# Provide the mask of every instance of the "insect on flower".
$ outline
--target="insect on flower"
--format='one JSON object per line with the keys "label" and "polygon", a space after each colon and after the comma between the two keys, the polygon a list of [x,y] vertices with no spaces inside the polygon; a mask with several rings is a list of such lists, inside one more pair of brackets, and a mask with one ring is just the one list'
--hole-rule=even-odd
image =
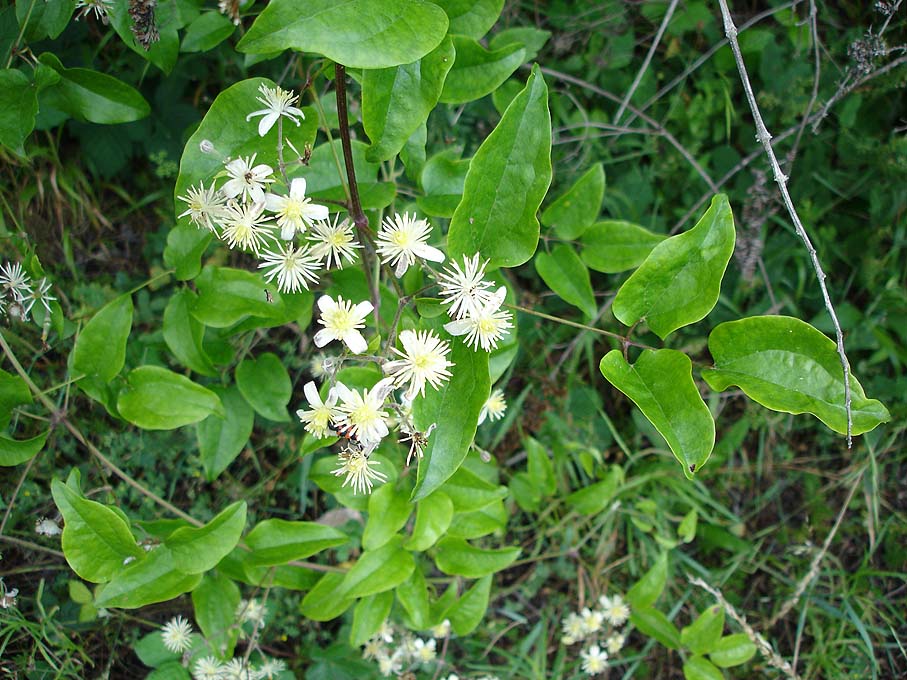
{"label": "insect on flower", "polygon": [[341,423],[336,423],[332,421],[328,423],[328,429],[335,433],[340,438],[353,442],[359,443],[359,438],[357,434],[350,425]]}

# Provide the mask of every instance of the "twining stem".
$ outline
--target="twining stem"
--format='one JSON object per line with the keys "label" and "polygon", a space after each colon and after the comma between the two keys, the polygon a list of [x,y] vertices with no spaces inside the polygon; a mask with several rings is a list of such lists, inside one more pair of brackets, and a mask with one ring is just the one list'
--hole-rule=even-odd
{"label": "twining stem", "polygon": [[758,140],[762,145],[770,163],[775,181],[778,186],[785,206],[798,235],[805,245],[815,272],[824,302],[835,329],[837,350],[843,371],[844,385],[844,404],[847,417],[847,447],[852,448],[852,400],[850,382],[850,366],[845,352],[843,333],[826,285],[826,275],[820,263],[816,252],[795,208],[787,187],[788,178],[782,171],[771,143],[772,138],[765,125],[752,88],[737,38],[738,30],[733,22],[726,0],[719,0],[726,35],[731,47],[750,110],[754,119]]}

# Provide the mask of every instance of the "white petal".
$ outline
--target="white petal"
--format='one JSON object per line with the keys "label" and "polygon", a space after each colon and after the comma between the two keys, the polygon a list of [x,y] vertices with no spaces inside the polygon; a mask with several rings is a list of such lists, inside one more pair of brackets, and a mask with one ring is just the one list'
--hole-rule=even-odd
{"label": "white petal", "polygon": [[445,260],[445,256],[443,252],[429,245],[420,242],[413,247],[413,252],[421,258],[435,262],[442,262]]}
{"label": "white petal", "polygon": [[395,360],[393,361],[385,362],[383,366],[383,370],[385,374],[390,374],[394,373],[403,368],[409,363],[407,360]]}
{"label": "white petal", "polygon": [[395,268],[395,275],[399,278],[403,276],[406,272],[409,266],[408,259],[404,256],[401,255],[398,260],[397,264]]}
{"label": "white petal", "polygon": [[325,206],[314,204],[310,204],[305,206],[303,213],[305,217],[311,220],[327,220],[329,217],[329,210],[327,206]]}
{"label": "white petal", "polygon": [[279,114],[270,110],[262,119],[259,124],[258,132],[260,136],[264,137],[276,122],[279,116]]}
{"label": "white petal", "polygon": [[444,329],[450,334],[454,336],[458,336],[466,334],[471,329],[472,325],[467,319],[463,319],[450,322],[444,325]]}
{"label": "white petal", "polygon": [[408,329],[401,332],[399,336],[400,341],[404,348],[408,350],[411,344],[417,337],[415,332]]}
{"label": "white petal", "polygon": [[267,115],[270,111],[270,109],[264,109],[262,110],[255,111],[247,115],[246,120],[248,123],[251,119],[256,116],[262,116]]}
{"label": "white petal", "polygon": [[291,182],[289,194],[293,199],[301,199],[305,197],[306,187],[306,180],[303,178],[294,178]]}
{"label": "white petal", "polygon": [[232,198],[238,195],[242,192],[243,182],[238,179],[231,179],[225,183],[221,189],[222,193],[228,198]]}
{"label": "white petal", "polygon": [[322,313],[326,312],[331,309],[337,306],[336,302],[329,296],[323,294],[318,300],[317,304]]}
{"label": "white petal", "polygon": [[[361,333],[357,330],[353,329],[344,334],[342,339],[343,341],[353,353],[358,354],[364,353],[368,348],[368,344]],[[317,344],[317,334],[316,336],[316,346]]]}
{"label": "white petal", "polygon": [[[376,383],[370,392],[370,396],[373,395],[383,402],[393,389],[394,386],[394,382],[393,378],[387,377]],[[387,431],[385,427],[385,435]]]}
{"label": "white petal", "polygon": [[267,193],[265,196],[265,206],[269,211],[278,212],[282,210],[286,207],[287,199],[286,197],[271,193]]}
{"label": "white petal", "polygon": [[304,394],[309,404],[313,406],[319,406],[323,405],[315,381],[308,381],[304,387]]}
{"label": "white petal", "polygon": [[314,342],[316,346],[320,348],[324,346],[336,338],[333,333],[327,329],[322,329],[317,332],[314,337]]}
{"label": "white petal", "polygon": [[258,186],[250,186],[248,188],[249,194],[252,200],[256,203],[261,203],[264,207],[264,191],[262,187]]}
{"label": "white petal", "polygon": [[354,316],[363,318],[373,311],[373,306],[371,302],[367,301],[364,301],[359,303],[354,306],[352,311]]}
{"label": "white petal", "polygon": [[355,393],[342,383],[338,382],[332,389],[332,390],[344,403],[352,401],[355,397]]}
{"label": "white petal", "polygon": [[292,224],[285,224],[281,230],[281,239],[288,241],[292,240],[296,230],[295,226]]}

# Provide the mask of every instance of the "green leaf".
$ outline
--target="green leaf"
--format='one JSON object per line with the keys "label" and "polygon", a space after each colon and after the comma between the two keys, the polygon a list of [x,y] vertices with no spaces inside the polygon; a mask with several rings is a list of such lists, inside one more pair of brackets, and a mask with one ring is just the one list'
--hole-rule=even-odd
{"label": "green leaf", "polygon": [[223,406],[215,393],[181,375],[160,367],[147,365],[132,370],[127,376],[128,387],[121,391],[117,400],[117,408],[123,418],[144,429],[155,430],[173,429],[200,421],[214,413],[224,416]]}
{"label": "green leaf", "polygon": [[216,328],[228,327],[250,316],[266,319],[275,319],[286,313],[284,304],[276,289],[272,290],[272,303],[268,302],[265,290],[271,290],[257,274],[243,270],[220,267],[206,266],[195,282],[197,287],[198,297],[190,311],[195,318],[205,325]]}
{"label": "green leaf", "polygon": [[721,638],[709,654],[711,662],[721,668],[728,668],[741,665],[747,662],[755,655],[757,648],[747,635],[741,633],[726,636]]}
{"label": "green leaf", "polygon": [[178,32],[184,25],[180,4],[175,2],[160,2],[155,5],[154,10],[155,23],[159,37],[147,50],[138,43],[132,31],[133,21],[128,11],[129,2],[116,1],[108,6],[108,14],[112,26],[125,45],[134,52],[167,74],[171,72],[177,61],[180,45]]}
{"label": "green leaf", "polygon": [[605,173],[601,163],[597,163],[579,178],[572,187],[547,207],[541,216],[541,222],[547,226],[552,227],[560,238],[570,240],[580,237],[595,221],[600,212],[605,188]]}
{"label": "green leaf", "polygon": [[528,261],[535,251],[539,236],[539,226],[536,213],[551,181],[551,126],[546,85],[538,67],[534,66],[525,88],[512,102],[493,132],[485,139],[472,160],[467,176],[462,200],[453,215],[448,234],[448,252],[451,259],[459,259],[462,255],[471,256],[477,252],[490,260],[490,267],[513,267]]}
{"label": "green leaf", "polygon": [[18,406],[32,403],[32,396],[27,384],[21,377],[0,369],[0,430],[4,430],[10,423],[13,409]]}
{"label": "green leaf", "polygon": [[65,68],[57,57],[51,53],[43,53],[39,58],[41,63],[55,70],[61,77],[60,83],[43,93],[42,101],[79,120],[102,124],[114,124],[136,121],[149,115],[151,107],[138,91],[125,83],[113,77],[93,70],[81,68]]}
{"label": "green leaf", "polygon": [[503,531],[506,526],[509,515],[502,501],[498,500],[474,511],[455,514],[447,535],[467,539],[472,539],[498,532]]}
{"label": "green leaf", "polygon": [[341,595],[338,589],[345,578],[347,574],[331,572],[325,574],[318,582],[306,595],[300,605],[300,613],[307,618],[317,621],[328,621],[338,617],[346,611],[355,600],[355,598]]}
{"label": "green leaf", "polygon": [[668,553],[663,551],[653,565],[627,593],[627,601],[633,611],[644,609],[652,606],[657,600],[664,588],[667,579]]}
{"label": "green leaf", "polygon": [[677,532],[679,538],[685,543],[689,543],[695,538],[698,519],[698,514],[695,508],[685,515],[685,516],[678,527]]}
{"label": "green leaf", "polygon": [[444,9],[450,22],[448,32],[452,34],[467,36],[476,39],[482,38],[496,22],[503,8],[504,0],[436,0],[436,4]]}
{"label": "green leaf", "polygon": [[514,547],[498,549],[483,549],[475,547],[460,538],[445,538],[438,543],[435,561],[439,569],[446,574],[462,576],[469,578],[477,578],[503,570],[515,561],[521,551],[519,547]]}
{"label": "green leaf", "polygon": [[188,670],[184,667],[180,661],[176,660],[166,663],[154,669],[146,676],[145,680],[192,680]]}
{"label": "green leaf", "polygon": [[459,513],[475,511],[491,504],[506,497],[508,492],[506,487],[499,485],[480,476],[464,465],[452,476],[444,486],[443,492],[452,500],[454,510]]}
{"label": "green leaf", "polygon": [[29,460],[42,450],[49,434],[49,431],[25,440],[16,440],[0,434],[0,467],[10,467],[18,465]]}
{"label": "green leaf", "polygon": [[456,59],[443,85],[440,101],[446,104],[461,104],[479,99],[493,92],[512,75],[525,60],[525,51],[517,44],[508,45],[496,51],[488,51],[474,39],[465,36],[453,35],[453,43],[456,53]]}
{"label": "green leaf", "polygon": [[683,668],[683,672],[685,680],[724,680],[724,677],[720,670],[702,656],[693,656],[685,661]]}
{"label": "green leaf", "polygon": [[133,650],[140,660],[147,666],[154,668],[162,665],[166,663],[180,658],[180,654],[167,649],[163,641],[161,631],[158,629],[146,635],[135,643]]}
{"label": "green leaf", "polygon": [[527,466],[530,479],[543,495],[548,496],[553,495],[557,489],[557,481],[552,460],[549,456],[546,448],[537,440],[531,437],[526,437],[523,442],[527,455],[528,462]]}
{"label": "green leaf", "polygon": [[287,411],[287,406],[292,395],[292,384],[289,375],[280,358],[272,353],[264,353],[256,359],[244,359],[237,367],[235,371],[236,384],[246,401],[263,417],[276,422],[290,422]]}
{"label": "green leaf", "polygon": [[653,233],[640,226],[629,222],[617,220],[610,220],[595,223],[583,233],[581,239],[583,248],[581,256],[586,265],[591,269],[605,273],[617,273],[637,267],[644,262],[655,247],[666,239],[665,235]]}
{"label": "green leaf", "polygon": [[207,376],[216,376],[216,371],[203,346],[205,327],[190,313],[190,309],[195,305],[197,298],[194,292],[187,288],[182,288],[173,293],[164,311],[162,328],[164,340],[176,359],[195,372]]}
{"label": "green leaf", "polygon": [[204,52],[212,49],[232,35],[236,27],[229,18],[217,11],[207,11],[202,13],[188,25],[179,50],[184,53],[199,52]]}
{"label": "green leaf", "polygon": [[236,612],[241,600],[239,588],[230,578],[217,572],[205,575],[200,583],[192,592],[192,599],[194,611],[194,617],[206,639],[211,645],[213,649],[222,650],[225,657],[231,657],[239,636],[239,629],[234,627]]}
{"label": "green leaf", "polygon": [[475,630],[487,611],[492,581],[492,576],[489,574],[479,580],[469,588],[448,611],[447,614],[451,622],[452,630],[459,636],[466,636]]}
{"label": "green leaf", "polygon": [[351,68],[379,69],[410,63],[419,59],[436,47],[447,33],[448,21],[443,11],[434,4],[417,0],[383,0],[379,3],[368,0],[309,0],[301,5],[295,0],[271,0],[236,47],[239,51],[256,54],[276,53],[286,49],[321,54],[333,61]]}
{"label": "green leaf", "polygon": [[0,73],[0,89],[4,94],[3,105],[0,109],[0,143],[21,156],[25,155],[24,141],[30,134],[34,128],[38,106],[36,88],[27,76],[17,69],[2,69]]}
{"label": "green leaf", "polygon": [[527,26],[508,28],[493,35],[489,42],[489,49],[496,51],[508,45],[517,44],[525,49],[525,61],[530,62],[534,60],[536,56],[551,36],[551,32]]}
{"label": "green leaf", "polygon": [[620,288],[611,308],[615,317],[625,325],[632,326],[644,318],[650,329],[663,339],[676,329],[700,320],[708,314],[717,302],[722,278],[734,249],[735,235],[733,216],[726,195],[720,194],[714,197],[709,208],[693,229],[665,240],[654,247],[644,262]]}
{"label": "green leaf", "polygon": [[350,645],[357,647],[365,644],[378,630],[388,617],[394,600],[394,593],[390,590],[361,599],[356,605],[353,614],[353,620],[350,632]]}
{"label": "green leaf", "polygon": [[676,650],[681,648],[680,632],[672,622],[660,611],[651,607],[647,607],[639,609],[635,608],[631,609],[630,621],[632,625],[645,635],[653,638],[669,649]]}
{"label": "green leaf", "polygon": [[93,599],[91,591],[81,581],[75,580],[70,580],[68,583],[68,590],[70,598],[74,602],[78,604],[89,604]]}
{"label": "green leaf", "polygon": [[254,413],[235,385],[225,388],[212,386],[212,390],[221,400],[225,413],[223,417],[213,414],[198,423],[196,429],[200,458],[208,481],[213,481],[227,468],[243,449],[249,440],[254,425]]}
{"label": "green leaf", "polygon": [[31,2],[31,0],[17,0],[15,7],[19,26],[24,28],[23,35],[25,43],[31,43],[48,38],[55,39],[65,29],[75,9],[76,4],[75,0],[58,0],[54,2]]}
{"label": "green leaf", "polygon": [[366,153],[367,160],[374,162],[387,160],[398,154],[414,132],[425,122],[437,103],[447,74],[454,62],[455,53],[451,39],[445,38],[434,50],[415,62],[385,69],[363,71],[362,81],[362,115],[364,128],[372,144]]}
{"label": "green leaf", "polygon": [[604,377],[632,400],[665,439],[689,479],[705,464],[714,446],[715,436],[714,421],[693,380],[691,359],[677,350],[663,349],[659,350],[644,350],[634,365],[628,364],[619,350],[613,350],[601,359],[600,369]]}
{"label": "green leaf", "polygon": [[422,553],[429,549],[445,533],[451,522],[454,513],[453,504],[449,497],[441,491],[436,491],[418,502],[416,512],[416,517],[411,536],[404,544],[405,549]]}
{"label": "green leaf", "polygon": [[201,270],[201,259],[208,246],[214,238],[211,232],[197,228],[191,225],[177,224],[169,233],[163,255],[165,264],[175,270],[174,275],[178,280],[185,281],[196,277]]}
{"label": "green leaf", "polygon": [[415,562],[412,555],[402,548],[402,537],[396,536],[378,549],[364,551],[355,564],[346,575],[336,595],[340,597],[358,598],[390,590],[407,580],[415,567]]}
{"label": "green leaf", "polygon": [[378,488],[369,496],[368,511],[368,519],[362,539],[362,545],[364,550],[372,550],[380,547],[392,538],[406,523],[412,511],[413,507],[408,498],[408,493],[403,489],[397,489],[396,485],[385,484]]}
{"label": "green leaf", "polygon": [[226,508],[203,527],[185,527],[177,529],[163,543],[171,550],[175,567],[188,574],[202,573],[211,569],[236,547],[245,525],[247,507],[245,501],[237,501]]}
{"label": "green leaf", "polygon": [[304,559],[329,548],[344,544],[348,541],[348,537],[337,529],[329,526],[311,522],[270,519],[261,522],[254,527],[245,538],[246,542],[253,551],[248,560],[252,564],[263,566],[279,565],[295,560]]}
{"label": "green leaf", "polygon": [[126,522],[113,510],[99,503],[85,499],[70,487],[55,479],[51,485],[53,498],[64,519],[62,546],[66,560],[75,573],[85,580],[94,583],[104,583],[122,571],[125,562],[144,558],[144,552],[137,544]]}
{"label": "green leaf", "polygon": [[421,501],[442,486],[459,468],[466,456],[475,435],[480,411],[490,392],[490,379],[488,371],[488,354],[484,352],[475,352],[461,341],[454,338],[450,358],[456,367],[449,382],[439,390],[432,390],[414,404],[415,425],[424,433],[433,422],[438,425],[429,438],[429,442],[418,468],[416,485],[411,500]]}
{"label": "green leaf", "polygon": [[564,244],[559,244],[549,253],[540,250],[535,256],[535,269],[548,287],[565,301],[579,308],[589,320],[595,317],[597,308],[588,270],[573,248]]}
{"label": "green leaf", "polygon": [[417,565],[409,579],[398,586],[396,590],[396,598],[407,614],[413,629],[421,630],[429,627],[430,615],[428,590],[422,569]]}
{"label": "green leaf", "polygon": [[622,486],[624,481],[623,469],[617,465],[612,465],[603,479],[580,489],[570,494],[565,500],[575,511],[588,515],[601,513],[610,505]]}
{"label": "green leaf", "polygon": [[684,627],[681,631],[681,643],[696,654],[706,654],[715,649],[722,634],[725,616],[725,612],[720,605],[716,604],[706,609],[690,626]]}
{"label": "green leaf", "polygon": [[[843,434],[847,429],[843,372],[834,342],[808,323],[795,318],[783,316],[758,316],[720,324],[709,335],[709,348],[715,363],[715,369],[703,369],[703,377],[713,390],[722,391],[734,384],[756,402],[772,410],[794,414],[811,413],[833,430]],[[853,434],[858,435],[874,429],[878,424],[889,420],[890,414],[881,402],[867,398],[858,380],[851,373],[850,380],[852,404]]]}
{"label": "green leaf", "polygon": [[167,601],[194,589],[201,580],[201,574],[186,574],[176,569],[169,549],[161,546],[148,553],[144,560],[130,564],[102,588],[96,600],[96,605],[102,607],[117,607],[132,609],[155,603]]}
{"label": "green leaf", "polygon": [[417,197],[417,202],[421,210],[430,216],[447,218],[452,217],[461,200],[471,159],[460,159],[460,151],[456,149],[446,149],[431,157],[426,163],[422,171],[421,182],[425,195]]}
{"label": "green leaf", "polygon": [[100,309],[84,327],[78,336],[69,359],[71,372],[76,378],[87,377],[97,378],[106,383],[111,381],[121,370],[125,362],[126,345],[132,323],[133,309],[131,295],[127,293],[116,298]]}

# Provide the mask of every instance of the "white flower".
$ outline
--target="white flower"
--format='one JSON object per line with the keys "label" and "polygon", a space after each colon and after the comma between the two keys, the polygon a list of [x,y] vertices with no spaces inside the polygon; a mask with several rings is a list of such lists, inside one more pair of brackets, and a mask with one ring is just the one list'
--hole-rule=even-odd
{"label": "white flower", "polygon": [[340,415],[336,423],[345,426],[353,436],[357,437],[364,446],[375,446],[388,432],[387,420],[388,412],[381,410],[387,396],[393,388],[393,380],[389,378],[383,378],[370,389],[364,389],[361,394],[355,390],[351,390],[341,383],[335,385],[335,389],[340,398],[341,402],[337,409]]}
{"label": "white flower", "polygon": [[34,290],[26,294],[23,299],[26,315],[30,312],[35,302],[40,302],[47,314],[51,313],[49,302],[57,299],[48,294],[51,288],[51,284],[44,276],[36,285]]}
{"label": "white flower", "polygon": [[444,619],[442,622],[435,626],[430,629],[432,634],[436,638],[443,638],[447,637],[450,633],[451,629],[451,623],[449,619]]}
{"label": "white flower", "polygon": [[328,427],[331,422],[340,418],[340,413],[335,408],[338,397],[335,387],[330,389],[326,401],[321,400],[315,381],[309,381],[304,387],[304,393],[311,408],[309,411],[297,410],[296,415],[305,424],[304,429],[317,438],[325,438],[328,433]]}
{"label": "white flower", "polygon": [[386,475],[373,469],[373,466],[378,466],[380,462],[369,460],[362,450],[350,449],[339,453],[340,467],[331,472],[336,476],[346,475],[342,488],[350,482],[354,493],[370,493],[373,486],[373,479],[384,483],[387,479]]}
{"label": "white flower", "polygon": [[258,134],[264,137],[277,121],[280,116],[284,116],[299,126],[299,118],[305,119],[304,113],[298,108],[292,105],[298,101],[298,96],[291,91],[287,91],[278,86],[270,88],[263,84],[259,88],[260,96],[255,98],[266,108],[250,113],[246,118],[247,122],[256,116],[264,116],[259,123]]}
{"label": "white flower", "polygon": [[625,643],[625,636],[619,633],[615,633],[606,640],[607,651],[611,655],[615,655],[621,650]]}
{"label": "white flower", "polygon": [[243,659],[239,658],[234,658],[223,667],[222,674],[223,680],[254,680],[253,670],[244,663]]}
{"label": "white flower", "polygon": [[184,195],[177,198],[186,203],[188,208],[177,216],[178,219],[188,216],[191,222],[199,228],[205,228],[216,233],[218,224],[223,217],[225,212],[227,198],[222,191],[216,189],[213,181],[207,189],[201,181],[198,187],[189,187]]}
{"label": "white flower", "polygon": [[194,680],[223,680],[223,665],[214,656],[208,656],[197,660],[193,667],[192,673]]}
{"label": "white flower", "polygon": [[0,594],[0,608],[4,609],[8,609],[16,606],[19,592],[18,588],[12,588],[7,590],[1,579],[0,582],[0,590],[3,590]]}
{"label": "white flower", "polygon": [[464,264],[463,268],[455,261],[437,277],[441,287],[440,295],[446,298],[442,304],[450,304],[449,314],[452,319],[460,319],[470,314],[478,311],[491,300],[494,294],[488,289],[493,285],[484,279],[485,269],[488,261],[479,263],[480,254],[476,253],[472,258],[464,256],[463,260]]}
{"label": "white flower", "polygon": [[436,658],[436,641],[433,639],[427,641],[417,638],[414,642],[413,656],[418,662],[425,663],[430,662]]}
{"label": "white flower", "polygon": [[237,607],[236,615],[242,623],[250,622],[256,625],[262,625],[267,614],[267,607],[255,598],[247,600],[242,598]]}
{"label": "white flower", "polygon": [[591,609],[587,607],[582,610],[580,614],[583,624],[584,631],[588,634],[594,633],[602,629],[605,617],[601,611]]}
{"label": "white flower", "polygon": [[487,419],[494,421],[501,419],[505,414],[507,406],[502,389],[494,389],[483,405],[479,415],[478,424],[483,423]]}
{"label": "white flower", "polygon": [[316,221],[311,224],[311,230],[308,237],[312,243],[312,254],[321,259],[326,258],[325,268],[331,269],[332,259],[338,269],[343,267],[342,257],[352,263],[355,259],[354,249],[362,247],[353,236],[354,226],[350,220],[345,218],[341,222],[338,213],[334,216],[333,221],[325,220]]}
{"label": "white flower", "polygon": [[385,373],[393,377],[395,386],[399,387],[409,382],[409,388],[406,393],[406,398],[411,400],[418,394],[424,397],[425,383],[429,383],[436,390],[451,377],[451,373],[447,369],[455,364],[445,359],[450,350],[449,342],[443,340],[431,331],[427,330],[419,331],[403,330],[399,337],[405,351],[398,350],[395,346],[392,351],[404,358],[384,363],[383,369]]}
{"label": "white flower", "polygon": [[276,675],[286,670],[286,663],[282,660],[267,658],[266,657],[261,666],[257,669],[256,676],[257,680],[274,680]]}
{"label": "white flower", "polygon": [[97,20],[99,20],[105,25],[109,24],[108,11],[113,5],[112,0],[78,0],[74,9],[80,11],[76,19],[89,16],[93,12]]}
{"label": "white flower", "polygon": [[305,196],[306,188],[306,180],[302,178],[294,178],[290,184],[289,194],[285,196],[269,193],[265,194],[265,204],[267,209],[277,214],[277,224],[281,229],[281,239],[286,240],[291,240],[297,232],[304,233],[307,227],[312,225],[313,221],[327,219],[329,215],[328,207],[311,203],[311,199]]}
{"label": "white flower", "polygon": [[46,518],[42,518],[36,521],[35,530],[37,534],[50,537],[59,535],[63,532],[56,521]]}
{"label": "white flower", "polygon": [[598,645],[591,645],[588,649],[581,651],[582,665],[583,671],[590,675],[599,674],[606,670],[608,656],[606,652],[600,649]]}
{"label": "white flower", "polygon": [[191,624],[186,619],[181,616],[177,616],[168,621],[162,628],[161,633],[164,645],[170,652],[181,653],[189,649],[193,643],[191,637],[193,630]]}
{"label": "white flower", "polygon": [[271,177],[273,169],[265,164],[253,165],[257,154],[253,154],[249,159],[241,157],[226,163],[226,172],[230,179],[220,189],[227,198],[233,198],[241,195],[243,203],[249,199],[256,203],[263,202],[265,198],[264,186],[274,181]]}
{"label": "white flower", "polygon": [[497,347],[498,342],[512,326],[510,313],[499,308],[506,295],[506,288],[500,287],[489,301],[463,318],[448,322],[443,328],[453,336],[467,335],[466,343],[478,351],[479,345],[485,351],[489,351]]}
{"label": "white flower", "polygon": [[419,219],[406,213],[402,215],[396,214],[392,217],[386,217],[376,238],[378,253],[385,264],[391,264],[395,267],[394,272],[397,277],[403,276],[408,268],[415,263],[416,257],[436,262],[443,262],[445,257],[442,252],[426,243],[431,231],[431,227],[427,220]]}
{"label": "white flower", "polygon": [[347,345],[351,352],[358,354],[366,351],[368,344],[358,329],[364,328],[364,319],[373,309],[372,303],[365,301],[353,305],[351,301],[344,301],[341,295],[335,300],[324,294],[318,301],[318,306],[321,312],[320,322],[324,327],[315,334],[314,342],[317,347],[322,347],[333,340],[338,340]]}
{"label": "white flower", "polygon": [[562,628],[563,632],[562,641],[567,646],[571,645],[585,637],[585,628],[582,617],[572,611],[562,620]]}
{"label": "white flower", "polygon": [[392,624],[385,619],[375,634],[375,637],[382,640],[388,644],[392,643],[394,640],[394,629]]}
{"label": "white flower", "polygon": [[630,615],[630,608],[618,593],[610,598],[604,595],[600,597],[599,601],[606,619],[614,626],[621,626],[626,622]]}
{"label": "white flower", "polygon": [[15,301],[22,301],[26,295],[32,292],[30,281],[30,276],[24,271],[19,263],[6,262],[5,265],[0,266],[0,290],[5,290],[9,292]]}
{"label": "white flower", "polygon": [[264,203],[260,202],[249,205],[241,204],[231,201],[228,205],[225,212],[222,238],[227,241],[231,249],[237,246],[243,249],[251,250],[255,255],[259,254],[262,247],[266,245],[273,237],[271,230],[271,225],[262,218]]}
{"label": "white flower", "polygon": [[363,648],[363,658],[367,660],[373,659],[383,654],[386,654],[383,641],[379,638],[375,637],[366,642]]}
{"label": "white flower", "polygon": [[393,657],[385,655],[378,657],[379,672],[385,677],[388,677],[399,674],[402,670],[402,660],[395,654]]}
{"label": "white flower", "polygon": [[319,260],[311,254],[311,250],[307,245],[297,249],[293,244],[287,244],[277,241],[277,251],[267,250],[261,255],[263,261],[259,264],[257,268],[270,268],[264,277],[267,282],[271,282],[276,276],[280,293],[297,293],[302,288],[309,289],[307,279],[313,283],[318,283],[318,277],[315,273],[319,268]]}

